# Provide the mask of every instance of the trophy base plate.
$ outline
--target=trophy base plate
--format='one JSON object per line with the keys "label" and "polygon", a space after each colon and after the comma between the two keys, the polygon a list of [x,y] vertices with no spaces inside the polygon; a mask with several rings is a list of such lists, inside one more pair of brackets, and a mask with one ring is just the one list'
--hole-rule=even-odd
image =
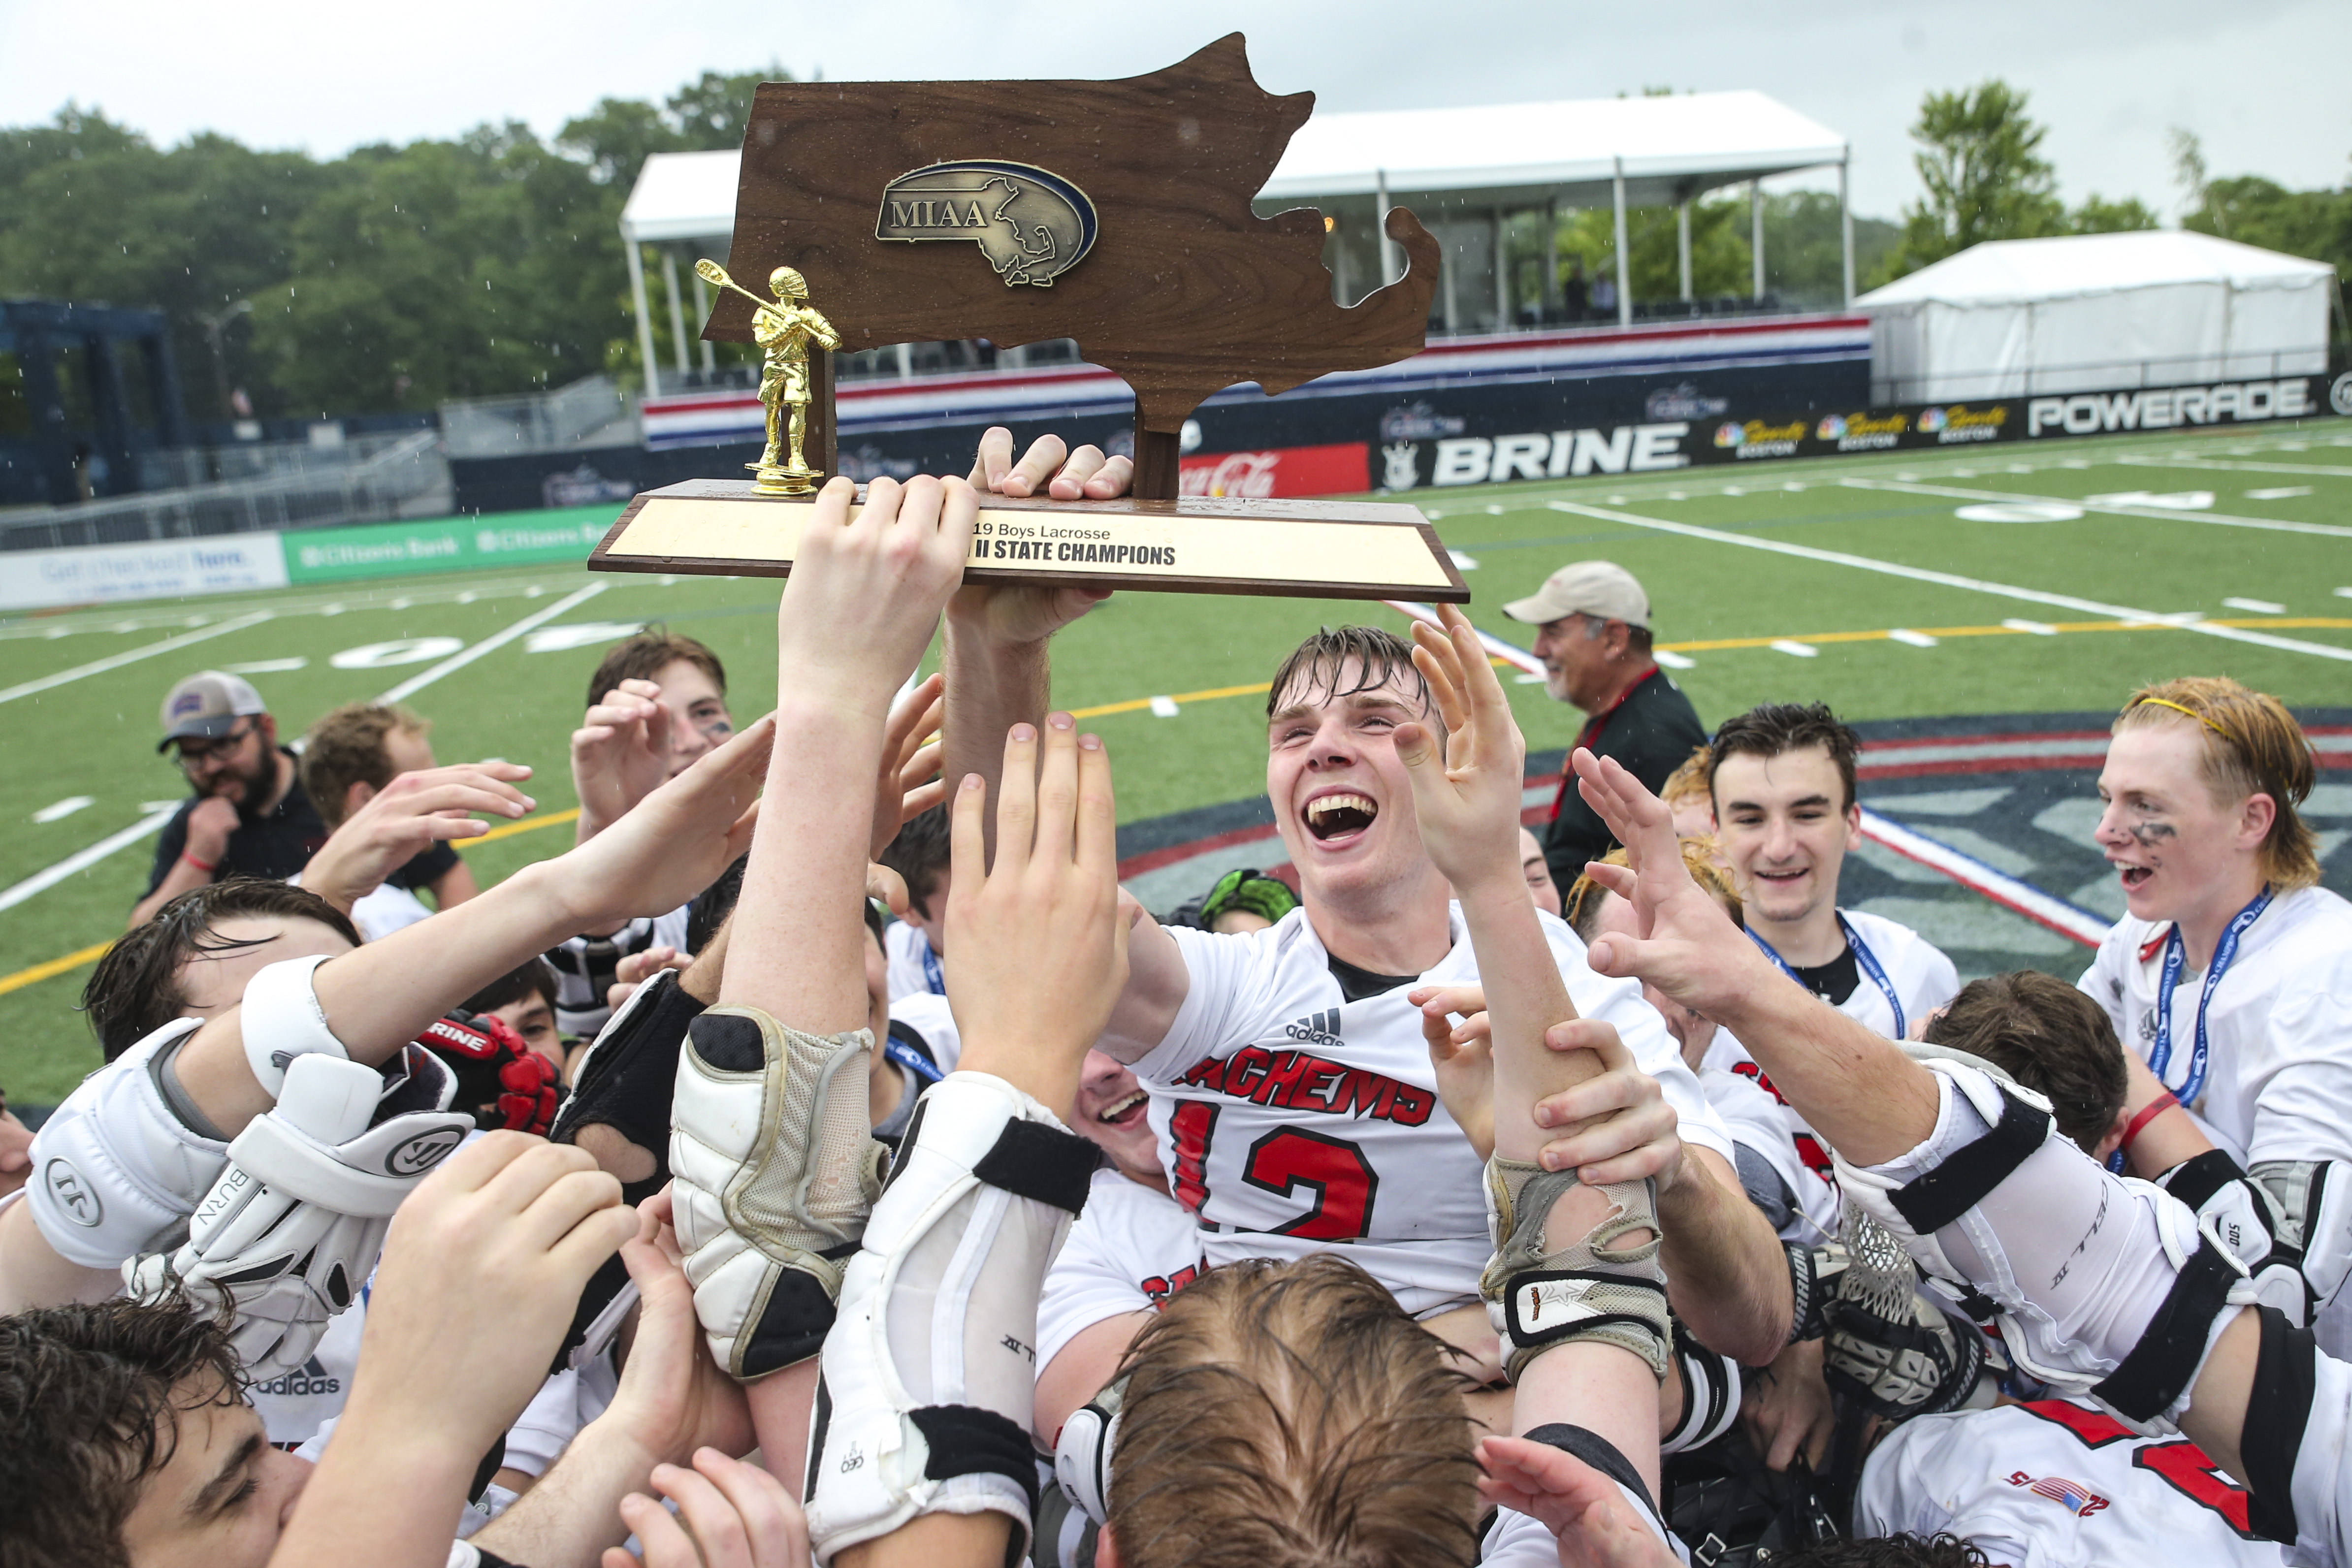
{"label": "trophy base plate", "polygon": [[[1471,593],[1425,516],[1411,505],[1355,500],[1201,498],[1064,502],[986,496],[978,514],[965,581],[1069,584],[1125,591],[1467,602]],[[587,564],[595,570],[786,577],[814,497],[777,496],[746,481],[693,480],[637,495],[597,546]]]}

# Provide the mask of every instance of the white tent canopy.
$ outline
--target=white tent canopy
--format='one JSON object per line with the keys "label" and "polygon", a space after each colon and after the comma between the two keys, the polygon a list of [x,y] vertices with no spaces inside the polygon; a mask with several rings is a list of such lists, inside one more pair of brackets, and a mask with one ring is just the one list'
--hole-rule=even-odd
{"label": "white tent canopy", "polygon": [[[1255,204],[1262,213],[1310,203],[1339,216],[1343,228],[1331,253],[1338,290],[1349,302],[1402,271],[1402,256],[1380,235],[1387,206],[1410,205],[1438,232],[1448,259],[1443,308],[1448,327],[1512,326],[1511,287],[1503,262],[1506,212],[1611,204],[1617,215],[1617,310],[1621,322],[1632,321],[1624,212],[1627,206],[1685,204],[1706,191],[1809,168],[1837,165],[1843,209],[1848,147],[1842,136],[1760,92],[1742,90],[1650,98],[1598,99],[1313,115],[1295,136]],[[696,240],[722,246],[732,232],[739,152],[654,154],[646,159],[620,221],[650,385],[656,376],[653,325],[646,297],[640,246],[661,245],[677,365],[687,369],[688,338],[675,247]],[[1765,294],[1760,201],[1754,211],[1754,294]],[[1687,212],[1681,229],[1683,297],[1691,295]],[[1853,297],[1851,223],[1845,227],[1845,296]],[[1545,299],[1555,294],[1556,265],[1542,272]],[[1360,267],[1350,269],[1351,240],[1367,246]]]}
{"label": "white tent canopy", "polygon": [[1862,297],[1855,304],[1873,317],[1874,399],[1887,402],[1951,401],[2317,373],[2326,370],[2328,316],[2335,276],[2331,267],[2193,232],[2143,231],[1983,243]]}
{"label": "white tent canopy", "polygon": [[1629,205],[1675,205],[1715,187],[1845,161],[1843,137],[1760,92],[1742,90],[1655,98],[1593,99],[1316,115],[1297,133],[1261,195],[1265,202],[1371,194],[1384,189],[1402,204],[1414,195],[1444,193],[1486,203],[1556,201],[1572,206],[1613,201],[1621,176]]}

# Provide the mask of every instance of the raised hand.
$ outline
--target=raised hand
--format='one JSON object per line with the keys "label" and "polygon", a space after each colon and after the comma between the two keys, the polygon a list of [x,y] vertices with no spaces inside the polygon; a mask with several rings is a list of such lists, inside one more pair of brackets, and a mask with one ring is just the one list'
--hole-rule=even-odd
{"label": "raised hand", "polygon": [[328,1451],[352,1431],[397,1448],[425,1432],[463,1454],[480,1453],[510,1424],[542,1380],[587,1278],[639,1229],[637,1214],[622,1205],[620,1186],[585,1151],[499,1130],[461,1149],[410,1195],[392,1221],[373,1286],[348,1414]]}
{"label": "raised hand", "polygon": [[1125,495],[1132,486],[1133,462],[1126,456],[1108,456],[1097,447],[1087,444],[1071,452],[1061,438],[1050,434],[1038,437],[1016,464],[1013,457],[1013,438],[1008,428],[992,425],[982,436],[970,482],[976,490],[1015,497],[1028,497],[1043,492],[1056,500],[1107,499]]}
{"label": "raised hand", "polygon": [[1535,1518],[1557,1536],[1561,1568],[1678,1568],[1679,1560],[1609,1478],[1559,1448],[1521,1437],[1489,1437],[1479,1441],[1476,1456],[1484,1472],[1476,1484],[1484,1500]]}
{"label": "raised hand", "polygon": [[[894,701],[885,729],[881,768],[877,777],[870,857],[877,860],[907,821],[944,800],[945,781],[938,778],[941,747],[937,738],[945,716],[944,675],[937,672]],[[903,903],[892,903],[893,909],[903,909]]]}
{"label": "raised hand", "polygon": [[919,661],[961,579],[978,504],[972,486],[961,480],[919,476],[901,485],[887,477],[873,481],[854,518],[855,485],[840,476],[826,484],[804,525],[779,612],[779,669],[799,690],[819,700],[839,702],[879,720],[888,714],[893,695]]}
{"label": "raised hand", "polygon": [[676,1517],[653,1498],[632,1492],[620,1503],[621,1519],[639,1540],[642,1557],[616,1546],[603,1552],[602,1568],[804,1568],[811,1559],[805,1518],[793,1492],[766,1470],[706,1448],[694,1456],[693,1469],[659,1466],[651,1474],[652,1487],[678,1506]]}
{"label": "raised hand", "polygon": [[761,785],[772,747],[776,724],[772,715],[761,717],[645,799],[639,807],[570,854],[547,863],[555,887],[577,929],[670,911],[710,884],[750,845]]}
{"label": "raised hand", "polygon": [[1394,746],[1411,780],[1423,841],[1435,865],[1463,897],[1508,880],[1527,891],[1517,852],[1524,785],[1525,744],[1490,662],[1466,618],[1452,605],[1440,607],[1444,631],[1415,622],[1413,659],[1434,698],[1446,732],[1442,757],[1426,726],[1409,722],[1395,730]]}
{"label": "raised hand", "polygon": [[658,699],[659,686],[647,679],[628,679],[606,694],[586,711],[582,726],[571,735],[571,770],[581,810],[575,841],[583,842],[618,820],[667,779],[670,762],[670,712]]}
{"label": "raised hand", "polygon": [[1626,899],[1634,911],[1638,937],[1606,932],[1593,942],[1587,956],[1594,971],[1614,977],[1638,977],[1688,1009],[1717,1019],[1754,986],[1780,978],[1757,947],[1738,932],[1718,904],[1694,882],[1684,862],[1667,807],[1612,758],[1601,758],[1580,747],[1571,757],[1580,796],[1598,812],[1627,852],[1626,866],[1592,862],[1586,872],[1596,883]]}
{"label": "raised hand", "polygon": [[1041,768],[1039,731],[1026,724],[1012,727],[1005,742],[993,868],[984,863],[982,828],[985,792],[976,774],[962,779],[952,806],[952,879],[948,906],[948,993],[964,1042],[961,1067],[1004,1077],[1051,1107],[1073,1103],[1086,1052],[1100,1036],[1127,978],[1128,921],[1120,915],[1110,768],[1098,737],[1077,735],[1070,715],[1056,712],[1046,718]]}
{"label": "raised hand", "polygon": [[396,776],[340,826],[303,870],[303,885],[349,913],[352,904],[375,891],[389,874],[434,842],[477,838],[490,827],[469,813],[481,812],[512,820],[535,810],[536,801],[514,787],[532,775],[530,768],[499,760],[415,770]]}

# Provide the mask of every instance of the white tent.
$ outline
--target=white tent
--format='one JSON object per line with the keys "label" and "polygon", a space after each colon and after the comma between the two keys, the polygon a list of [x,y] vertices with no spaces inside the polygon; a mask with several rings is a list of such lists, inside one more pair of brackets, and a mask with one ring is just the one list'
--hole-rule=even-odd
{"label": "white tent", "polygon": [[[1632,321],[1625,214],[1627,206],[1677,205],[1682,298],[1691,297],[1687,203],[1710,190],[1809,168],[1837,165],[1843,210],[1848,145],[1839,134],[1757,90],[1669,96],[1318,114],[1297,133],[1255,204],[1262,214],[1309,203],[1378,236],[1389,205],[1408,205],[1448,244],[1449,271],[1486,270],[1495,291],[1497,330],[1508,326],[1510,284],[1499,264],[1508,211],[1611,204],[1616,219],[1616,294],[1621,324]],[[1486,255],[1474,255],[1444,232],[1467,216],[1486,231]],[[1760,198],[1752,207],[1754,293],[1765,293]],[[1402,267],[1395,248],[1380,237],[1377,282],[1395,277]],[[1367,291],[1350,287],[1345,246],[1339,246],[1334,268],[1343,297]],[[1449,277],[1442,304],[1448,321],[1466,313]],[[1844,233],[1845,298],[1853,298],[1851,222]],[[1546,267],[1544,290],[1549,297],[1557,267]]]}
{"label": "white tent", "polygon": [[2335,279],[2332,267],[2191,232],[2143,231],[1984,243],[1863,296],[1855,304],[1873,317],[1874,400],[1884,402],[1941,402],[2320,373],[2326,370],[2328,318]]}

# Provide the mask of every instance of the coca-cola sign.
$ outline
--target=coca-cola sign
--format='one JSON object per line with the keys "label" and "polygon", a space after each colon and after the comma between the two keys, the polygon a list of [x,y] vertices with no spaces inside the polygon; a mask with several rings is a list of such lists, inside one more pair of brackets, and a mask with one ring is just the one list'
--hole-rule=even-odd
{"label": "coca-cola sign", "polygon": [[1363,442],[1335,444],[1186,455],[1180,465],[1180,495],[1186,497],[1257,499],[1363,493],[1370,488],[1368,447]]}

